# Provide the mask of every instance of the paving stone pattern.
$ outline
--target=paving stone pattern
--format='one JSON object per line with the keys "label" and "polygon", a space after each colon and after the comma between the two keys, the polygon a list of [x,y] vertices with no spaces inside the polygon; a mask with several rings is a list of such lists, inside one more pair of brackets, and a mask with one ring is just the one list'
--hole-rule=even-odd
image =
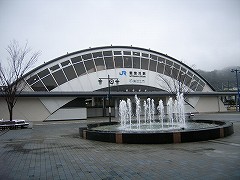
{"label": "paving stone pattern", "polygon": [[33,128],[3,131],[0,132],[0,179],[14,179],[18,180],[35,179],[100,179],[106,180],[115,179],[202,179],[240,179],[240,115],[238,120],[234,120],[234,128],[235,132],[232,136],[221,139],[191,143],[146,145],[144,144],[119,144],[91,141],[79,138],[78,132],[78,128],[86,125],[90,120],[98,121],[98,119],[91,119],[86,121],[52,122],[34,122]]}

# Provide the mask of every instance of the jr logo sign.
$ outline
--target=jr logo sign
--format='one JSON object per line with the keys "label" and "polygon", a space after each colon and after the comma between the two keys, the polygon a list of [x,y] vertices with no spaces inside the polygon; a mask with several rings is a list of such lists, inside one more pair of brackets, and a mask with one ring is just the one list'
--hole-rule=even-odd
{"label": "jr logo sign", "polygon": [[119,75],[124,76],[128,75],[127,74],[125,70],[121,70],[123,71],[119,72]]}

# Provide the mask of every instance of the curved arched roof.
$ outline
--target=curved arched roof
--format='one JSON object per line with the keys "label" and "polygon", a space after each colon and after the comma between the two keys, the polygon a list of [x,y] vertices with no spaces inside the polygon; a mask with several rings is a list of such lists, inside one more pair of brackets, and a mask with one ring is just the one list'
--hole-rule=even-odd
{"label": "curved arched roof", "polygon": [[25,75],[25,80],[34,91],[51,91],[67,82],[69,82],[75,79],[83,77],[83,76],[102,71],[110,71],[114,69],[128,69],[131,76],[143,77],[146,72],[150,71],[158,74],[166,77],[170,77],[180,82],[188,87],[193,91],[202,91],[206,85],[213,92],[213,88],[207,81],[191,68],[183,63],[167,55],[151,50],[137,47],[127,46],[106,46],[102,47],[91,48],[67,54],[47,62],[34,69]]}

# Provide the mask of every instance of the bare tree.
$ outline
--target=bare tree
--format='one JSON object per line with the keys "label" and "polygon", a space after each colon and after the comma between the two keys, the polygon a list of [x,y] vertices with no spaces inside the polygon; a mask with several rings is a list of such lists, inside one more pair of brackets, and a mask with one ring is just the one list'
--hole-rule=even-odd
{"label": "bare tree", "polygon": [[176,94],[177,92],[182,93],[187,93],[191,90],[186,86],[190,85],[191,81],[191,79],[187,78],[187,74],[181,71],[174,75],[173,72],[173,67],[172,67],[168,69],[170,70],[165,69],[165,75],[161,74],[158,75],[159,79],[161,79],[162,83],[162,86],[164,86],[166,91],[173,94],[174,93]]}
{"label": "bare tree", "polygon": [[[174,94],[179,93],[183,93],[185,94],[190,92],[191,85],[192,79],[187,77],[187,73],[185,72],[179,71],[175,76],[173,73],[173,67],[168,69],[171,69],[169,70],[165,69],[165,77],[163,74],[159,74],[158,76],[161,80],[162,82],[162,86],[164,86],[166,91],[169,93]],[[186,104],[187,104],[193,108],[195,107],[193,105],[189,103],[189,102],[185,95],[184,98],[184,100]]]}
{"label": "bare tree", "polygon": [[2,86],[2,88],[1,92],[7,104],[8,109],[11,122],[13,118],[13,112],[14,106],[15,106],[19,96],[18,96],[23,90],[26,86],[26,84],[24,80],[23,79],[24,74],[35,64],[40,54],[40,52],[31,52],[31,48],[28,47],[28,43],[26,41],[26,44],[22,47],[19,46],[18,42],[15,40],[11,42],[10,43],[6,49],[9,56],[7,60],[8,64],[7,68],[2,65],[4,64],[0,62],[0,86]]}

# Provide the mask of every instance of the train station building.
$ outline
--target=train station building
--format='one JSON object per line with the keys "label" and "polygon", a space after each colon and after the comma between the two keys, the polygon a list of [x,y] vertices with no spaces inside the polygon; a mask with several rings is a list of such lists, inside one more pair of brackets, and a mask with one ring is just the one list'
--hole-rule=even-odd
{"label": "train station building", "polygon": [[[147,49],[129,46],[107,46],[103,47],[91,48],[67,54],[47,62],[32,70],[24,76],[24,81],[28,84],[20,95],[19,99],[14,109],[14,119],[24,119],[32,121],[64,120],[81,119],[86,119],[92,117],[103,117],[109,115],[109,108],[111,111],[111,116],[118,116],[118,107],[120,99],[133,98],[135,94],[143,100],[149,97],[154,99],[156,103],[162,98],[165,106],[169,97],[174,97],[177,92],[184,93],[185,99],[185,108],[187,112],[221,112],[226,110],[220,98],[219,93],[215,92],[212,86],[194,70],[180,61],[162,53]],[[2,96],[0,98],[0,118],[7,119],[9,118],[7,107]]]}

